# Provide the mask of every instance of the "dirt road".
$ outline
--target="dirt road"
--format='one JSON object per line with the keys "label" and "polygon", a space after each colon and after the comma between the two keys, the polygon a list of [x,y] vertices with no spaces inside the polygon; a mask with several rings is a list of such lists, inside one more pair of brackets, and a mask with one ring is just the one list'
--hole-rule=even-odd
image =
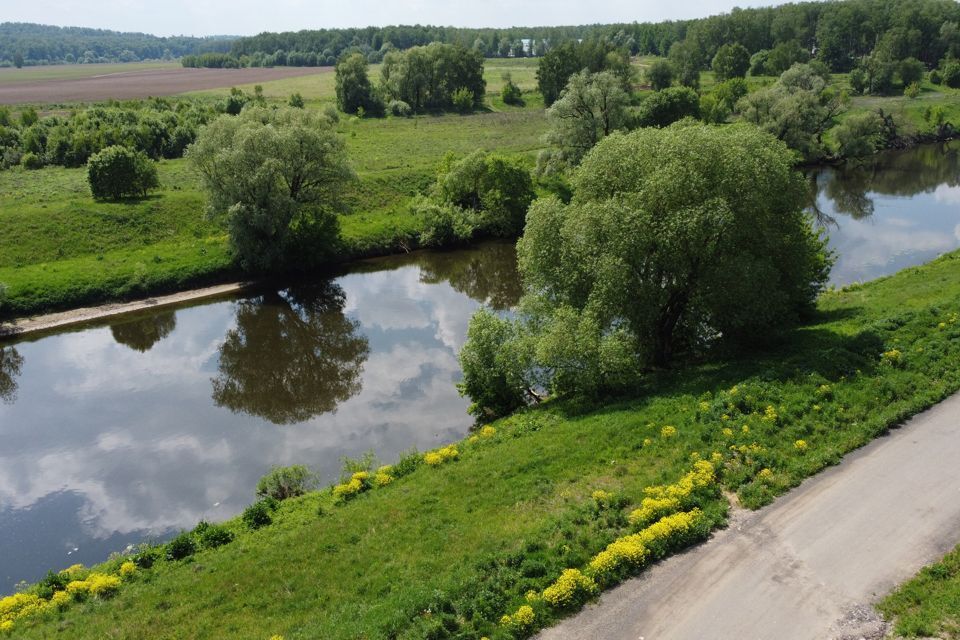
{"label": "dirt road", "polygon": [[736,512],[729,528],[689,552],[667,560],[638,577],[603,595],[598,603],[540,635],[540,639],[667,640],[806,640],[882,638],[885,625],[869,606],[925,565],[939,558],[960,541],[960,393],[849,456],[841,464],[809,480],[772,505],[757,512]]}

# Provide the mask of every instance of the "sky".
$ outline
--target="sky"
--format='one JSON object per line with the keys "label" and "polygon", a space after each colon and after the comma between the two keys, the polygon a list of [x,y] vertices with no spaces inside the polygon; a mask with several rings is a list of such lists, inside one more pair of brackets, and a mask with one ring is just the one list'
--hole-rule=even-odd
{"label": "sky", "polygon": [[782,0],[572,0],[476,0],[469,2],[444,0],[93,0],[0,0],[0,22],[28,22],[65,26],[78,26],[150,33],[157,35],[252,35],[260,32],[342,27],[382,26],[393,24],[422,24],[475,27],[537,26],[656,21],[701,17],[729,11],[735,6],[748,7],[781,4]]}

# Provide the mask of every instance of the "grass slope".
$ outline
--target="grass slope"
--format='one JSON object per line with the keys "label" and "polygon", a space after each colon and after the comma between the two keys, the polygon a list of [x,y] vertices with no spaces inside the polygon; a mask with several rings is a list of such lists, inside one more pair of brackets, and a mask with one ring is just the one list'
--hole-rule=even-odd
{"label": "grass slope", "polygon": [[[639,504],[646,486],[676,480],[697,457],[721,456],[721,483],[750,507],[758,507],[895,425],[960,388],[960,252],[887,278],[823,295],[815,321],[790,332],[784,342],[754,355],[716,354],[712,361],[652,377],[643,396],[598,407],[553,402],[496,423],[494,436],[460,442],[460,459],[436,468],[423,466],[388,486],[370,491],[343,505],[335,505],[328,489],[283,502],[271,526],[249,533],[238,520],[228,524],[239,535],[232,544],[177,562],[163,562],[144,572],[110,601],[89,601],[21,623],[17,637],[44,638],[63,630],[73,638],[266,638],[278,633],[287,638],[511,638],[497,620],[523,603],[525,591],[550,585],[565,567],[582,567],[612,540],[630,530],[620,508],[604,511],[591,508],[591,494],[599,488],[617,494],[626,504]],[[713,524],[722,523],[726,504],[714,499],[703,504]],[[537,624],[548,624],[555,614],[538,615]]]}

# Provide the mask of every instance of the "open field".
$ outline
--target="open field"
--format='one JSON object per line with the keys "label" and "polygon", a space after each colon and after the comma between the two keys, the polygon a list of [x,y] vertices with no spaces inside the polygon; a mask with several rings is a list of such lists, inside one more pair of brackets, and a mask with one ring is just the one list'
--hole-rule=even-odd
{"label": "open field", "polygon": [[30,66],[19,69],[12,67],[0,68],[0,86],[28,82],[79,79],[111,74],[129,72],[142,72],[160,70],[171,70],[183,68],[178,61],[153,62],[120,63],[102,64],[74,64]]}
{"label": "open field", "polygon": [[[132,70],[126,70],[125,65],[110,65],[110,69],[93,69],[102,72],[95,75],[57,76],[44,77],[32,69],[26,71],[32,78],[18,81],[11,70],[0,70],[7,73],[0,74],[0,104],[52,104],[145,98],[153,96],[167,96],[206,89],[267,82],[273,80],[306,76],[332,76],[330,68],[285,67],[234,69],[196,69],[165,65],[157,67],[138,65]],[[96,65],[77,65],[84,72]]]}
{"label": "open field", "polygon": [[[553,402],[496,423],[489,437],[459,443],[460,459],[435,468],[424,464],[406,476],[339,506],[327,490],[283,502],[271,526],[249,533],[238,519],[227,524],[237,535],[235,542],[180,562],[162,562],[139,575],[112,600],[82,603],[18,622],[18,637],[42,638],[64,629],[74,638],[126,637],[169,638],[200,635],[211,638],[264,638],[276,633],[288,638],[427,637],[513,637],[497,620],[526,602],[525,592],[544,589],[567,567],[583,567],[612,540],[632,530],[623,517],[652,484],[675,481],[697,457],[717,460],[722,485],[749,507],[759,507],[914,414],[942,400],[960,387],[960,322],[956,322],[960,280],[960,254],[955,253],[887,278],[822,296],[816,321],[791,332],[781,345],[753,355],[717,354],[717,360],[656,375],[638,399],[594,407]],[[700,503],[712,524],[724,522],[724,501],[714,498]],[[598,488],[622,497],[616,507],[597,509],[591,495]],[[537,605],[536,627],[555,622],[558,614]],[[893,365],[879,353],[895,346],[901,355]],[[119,560],[103,567],[115,572]]]}

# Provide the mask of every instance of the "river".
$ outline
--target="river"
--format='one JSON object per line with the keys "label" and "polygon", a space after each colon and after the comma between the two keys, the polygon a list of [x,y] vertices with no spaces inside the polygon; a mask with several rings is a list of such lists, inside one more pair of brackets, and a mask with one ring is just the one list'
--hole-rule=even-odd
{"label": "river", "polygon": [[[339,276],[178,308],[163,309],[0,345],[0,593],[11,591],[20,580],[35,581],[49,569],[98,562],[134,543],[163,539],[204,519],[215,521],[232,517],[253,501],[256,481],[274,465],[307,464],[327,483],[338,477],[343,456],[357,457],[369,451],[387,463],[413,447],[423,450],[461,438],[472,424],[454,384],[460,376],[457,358],[471,313],[483,303],[504,311],[521,295],[512,245],[491,242],[464,251],[416,254],[358,263]],[[810,171],[811,198],[838,257],[831,281],[835,286],[874,278],[929,260],[960,245],[960,145],[950,143],[885,154],[858,166]]]}

